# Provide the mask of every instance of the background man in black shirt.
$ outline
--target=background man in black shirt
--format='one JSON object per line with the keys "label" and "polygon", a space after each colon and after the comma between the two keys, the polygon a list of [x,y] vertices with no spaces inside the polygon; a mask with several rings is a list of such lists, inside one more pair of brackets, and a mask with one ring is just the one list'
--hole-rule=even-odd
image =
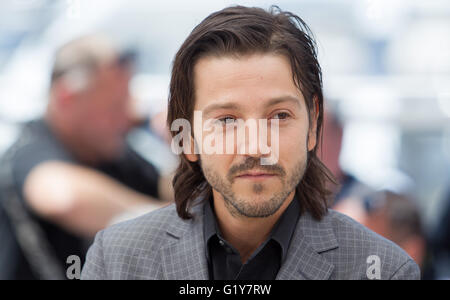
{"label": "background man in black shirt", "polygon": [[[9,167],[11,171],[9,180],[29,218],[33,233],[24,239],[16,239],[18,249],[25,248],[30,239],[38,239],[37,245],[41,247],[45,240],[48,244],[46,255],[52,257],[60,269],[65,270],[67,256],[76,255],[84,260],[86,241],[120,215],[137,211],[147,212],[161,206],[171,198],[168,180],[160,177],[155,167],[142,158],[126,144],[125,137],[132,124],[128,83],[131,76],[131,60],[119,54],[107,39],[99,36],[85,36],[63,46],[56,54],[52,75],[48,107],[44,119],[31,122],[25,126],[20,137],[7,154]],[[34,252],[11,251],[19,254],[14,258],[10,258],[8,279],[21,278],[39,278],[38,269],[29,258]],[[13,233],[17,225],[12,217],[8,225]],[[38,238],[36,230],[42,233]],[[4,196],[10,201],[11,195]]]}

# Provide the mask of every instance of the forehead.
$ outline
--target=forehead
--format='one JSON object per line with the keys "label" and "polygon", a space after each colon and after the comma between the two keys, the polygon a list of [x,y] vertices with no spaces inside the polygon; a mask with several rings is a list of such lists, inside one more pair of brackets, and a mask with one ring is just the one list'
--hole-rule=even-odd
{"label": "forehead", "polygon": [[233,103],[242,106],[247,106],[254,109],[274,99],[287,98],[295,98],[302,102],[304,101],[302,94],[294,82],[290,62],[285,56],[274,54],[253,54],[245,56],[210,56],[202,58],[197,62],[194,68],[195,110],[202,110],[212,104],[218,104]]}

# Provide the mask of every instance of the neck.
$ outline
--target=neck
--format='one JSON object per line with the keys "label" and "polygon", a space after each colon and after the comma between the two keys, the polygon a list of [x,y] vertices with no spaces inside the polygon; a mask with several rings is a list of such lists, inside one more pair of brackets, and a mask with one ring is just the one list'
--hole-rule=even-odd
{"label": "neck", "polygon": [[231,213],[225,205],[222,195],[213,190],[214,204],[214,209],[217,217],[217,221],[224,238],[237,249],[240,254],[242,263],[246,262],[250,256],[269,236],[273,228],[281,216],[294,198],[295,190],[290,194],[276,213],[268,217],[262,218],[251,218],[236,214],[235,212]]}

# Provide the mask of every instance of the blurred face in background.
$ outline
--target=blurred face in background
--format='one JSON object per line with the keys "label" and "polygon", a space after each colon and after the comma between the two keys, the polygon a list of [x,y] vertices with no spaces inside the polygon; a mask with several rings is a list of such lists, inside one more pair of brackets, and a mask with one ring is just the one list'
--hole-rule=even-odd
{"label": "blurred face in background", "polygon": [[324,163],[339,181],[341,181],[343,174],[339,163],[339,159],[341,151],[343,134],[343,130],[339,122],[335,117],[329,110],[325,110],[324,114],[323,137],[323,142],[320,146],[318,150],[319,155],[321,155],[321,159]]}
{"label": "blurred face in background", "polygon": [[65,102],[63,111],[66,119],[61,122],[67,122],[70,129],[71,144],[79,149],[87,155],[89,160],[98,161],[106,161],[119,157],[124,148],[126,134],[130,126],[130,105],[129,82],[131,75],[131,69],[127,66],[123,66],[114,64],[103,65],[97,68],[89,79],[88,87],[73,94],[68,100],[59,102]]}
{"label": "blurred face in background", "polygon": [[[267,119],[269,128],[271,120],[277,119],[279,123],[279,137],[277,141],[268,136],[269,146],[273,143],[279,143],[279,159],[274,165],[261,165],[260,160],[261,156],[259,149],[257,154],[248,153],[249,143],[257,143],[245,137],[246,151],[243,155],[237,152],[238,143],[235,138],[234,154],[200,154],[200,163],[206,179],[213,189],[214,200],[221,201],[232,215],[251,217],[267,217],[276,213],[289,196],[293,196],[294,190],[304,175],[307,161],[307,151],[315,147],[315,128],[310,128],[308,112],[303,96],[294,83],[289,59],[281,55],[265,54],[256,54],[242,57],[202,57],[195,66],[195,110],[203,112],[203,120],[212,119],[222,122],[224,128],[231,126],[236,120]],[[191,154],[186,157],[192,161],[198,160],[197,154]]]}

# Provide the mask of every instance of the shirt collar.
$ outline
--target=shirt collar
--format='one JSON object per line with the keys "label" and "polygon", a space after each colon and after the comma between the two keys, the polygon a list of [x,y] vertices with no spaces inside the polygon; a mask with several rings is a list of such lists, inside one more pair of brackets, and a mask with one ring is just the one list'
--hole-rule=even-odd
{"label": "shirt collar", "polygon": [[298,199],[295,195],[293,199],[285,211],[280,217],[271,233],[270,238],[276,241],[281,246],[282,252],[282,261],[284,261],[286,257],[287,253],[292,237],[297,226],[298,220],[300,216],[300,207]]}
{"label": "shirt collar", "polygon": [[212,199],[208,199],[208,200],[205,205],[204,222],[204,231],[205,245],[208,245],[209,240],[216,234],[220,234],[220,230],[218,227],[217,222],[214,211],[213,210],[213,206]]}
{"label": "shirt collar", "polygon": [[[282,261],[284,261],[286,257],[290,242],[297,225],[300,214],[300,206],[298,202],[298,199],[295,195],[294,198],[279,219],[270,234],[268,240],[272,239],[280,245],[282,252]],[[212,196],[205,204],[204,221],[204,235],[207,260],[209,260],[209,246],[208,244],[212,237],[216,236],[221,236],[220,228],[218,226],[215,214],[213,210]]]}

